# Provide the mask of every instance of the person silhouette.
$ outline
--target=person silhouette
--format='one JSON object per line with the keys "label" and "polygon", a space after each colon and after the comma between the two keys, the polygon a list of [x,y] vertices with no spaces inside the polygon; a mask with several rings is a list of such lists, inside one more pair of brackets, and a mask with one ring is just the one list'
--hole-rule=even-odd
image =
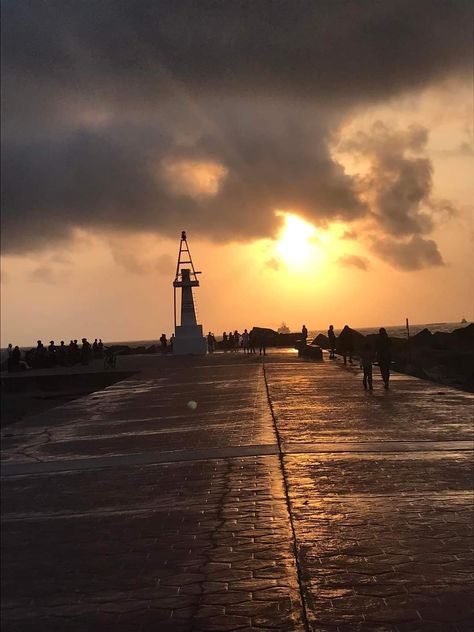
{"label": "person silhouette", "polygon": [[328,331],[329,348],[330,350],[329,357],[330,359],[334,359],[335,357],[336,343],[336,337],[334,331],[333,325],[330,325]]}
{"label": "person silhouette", "polygon": [[87,340],[86,338],[82,338],[81,359],[81,361],[83,365],[87,365],[89,362],[91,349],[91,345]]}
{"label": "person silhouette", "polygon": [[250,353],[249,348],[249,344],[250,340],[249,339],[249,335],[247,329],[244,329],[244,331],[242,335],[242,345],[244,353],[244,355]]}
{"label": "person silhouette", "polygon": [[303,323],[302,330],[302,339],[304,344],[306,345],[306,343],[308,335],[308,331],[305,325]]}
{"label": "person silhouette", "polygon": [[364,389],[372,390],[372,366],[374,359],[374,354],[372,349],[369,343],[365,342],[360,352],[360,366],[363,370],[363,383]]}
{"label": "person silhouette", "polygon": [[379,334],[376,339],[376,349],[377,359],[384,384],[384,389],[389,390],[390,369],[391,359],[391,342],[385,328],[379,328]]}
{"label": "person silhouette", "polygon": [[160,336],[161,351],[162,353],[166,353],[167,351],[167,339],[165,333],[162,333],[161,338]]}

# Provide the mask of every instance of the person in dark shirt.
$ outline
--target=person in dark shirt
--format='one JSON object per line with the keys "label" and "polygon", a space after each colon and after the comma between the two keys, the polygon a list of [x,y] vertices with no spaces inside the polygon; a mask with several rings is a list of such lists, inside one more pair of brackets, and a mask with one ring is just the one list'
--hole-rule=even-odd
{"label": "person in dark shirt", "polygon": [[15,372],[20,370],[21,352],[18,346],[15,346],[12,350],[9,360],[8,365],[8,371],[11,372]]}
{"label": "person in dark shirt", "polygon": [[329,358],[334,359],[335,357],[336,343],[336,337],[334,331],[333,325],[330,325],[328,331],[329,348],[330,348]]}
{"label": "person in dark shirt", "polygon": [[87,365],[89,362],[91,350],[91,346],[89,342],[88,342],[86,338],[83,338],[82,341],[81,356],[81,360],[83,365]]}
{"label": "person in dark shirt", "polygon": [[308,331],[305,325],[303,323],[302,330],[302,339],[305,346],[306,344],[306,343],[308,335]]}
{"label": "person in dark shirt", "polygon": [[385,328],[380,328],[376,341],[376,349],[377,359],[384,384],[384,389],[389,390],[390,369],[391,359],[391,342]]}

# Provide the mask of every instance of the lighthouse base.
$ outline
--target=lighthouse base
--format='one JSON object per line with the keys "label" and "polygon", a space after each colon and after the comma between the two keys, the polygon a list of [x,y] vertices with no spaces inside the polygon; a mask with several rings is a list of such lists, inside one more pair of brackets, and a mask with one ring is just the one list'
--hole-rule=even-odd
{"label": "lighthouse base", "polygon": [[184,325],[180,326],[176,326],[175,337],[173,345],[173,355],[205,355],[207,352],[207,344],[206,340],[203,336],[202,325]]}

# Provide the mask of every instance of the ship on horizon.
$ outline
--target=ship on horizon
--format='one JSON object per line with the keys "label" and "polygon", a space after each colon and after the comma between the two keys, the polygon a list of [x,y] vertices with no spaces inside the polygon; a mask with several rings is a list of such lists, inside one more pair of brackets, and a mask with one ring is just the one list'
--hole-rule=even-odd
{"label": "ship on horizon", "polygon": [[283,320],[280,326],[277,330],[278,333],[281,334],[286,334],[290,333],[290,329],[289,328]]}

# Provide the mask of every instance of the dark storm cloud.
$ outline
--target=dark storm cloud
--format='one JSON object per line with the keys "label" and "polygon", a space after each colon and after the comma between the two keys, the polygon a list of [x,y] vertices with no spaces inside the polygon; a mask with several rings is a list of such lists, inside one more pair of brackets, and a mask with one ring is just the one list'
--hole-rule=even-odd
{"label": "dark storm cloud", "polygon": [[387,238],[376,241],[373,245],[373,251],[381,258],[391,265],[399,269],[407,271],[415,271],[427,267],[440,266],[444,265],[442,257],[434,240],[425,239],[415,235],[408,241],[402,242]]}
{"label": "dark storm cloud", "polygon": [[[153,2],[51,0],[47,2],[6,0],[2,5],[3,143],[2,202],[5,252],[28,252],[67,238],[75,227],[147,230],[174,235],[184,227],[204,236],[221,240],[244,239],[272,235],[278,225],[274,208],[296,210],[319,225],[333,219],[354,220],[369,212],[356,194],[354,181],[332,160],[328,147],[331,135],[350,108],[363,102],[372,102],[435,82],[450,73],[466,71],[470,63],[470,3],[462,1],[326,2],[257,0]],[[390,234],[428,233],[433,219],[420,208],[431,187],[431,167],[424,157],[408,158],[401,152],[396,169],[401,186],[388,182],[391,167],[381,161],[380,174],[386,178],[375,201],[381,224]],[[163,162],[184,160],[216,164],[226,170],[215,195],[191,195],[172,189],[163,174]],[[401,211],[395,200],[407,190],[409,197]],[[423,146],[424,139],[412,137],[411,151]]]}
{"label": "dark storm cloud", "polygon": [[395,236],[406,236],[430,233],[434,226],[434,217],[437,213],[454,212],[453,206],[446,202],[437,202],[431,199],[433,166],[429,159],[420,155],[425,149],[428,139],[428,130],[420,126],[411,126],[405,130],[394,129],[378,121],[372,127],[369,132],[360,132],[341,143],[340,148],[370,161],[370,168],[367,176],[359,180],[359,189],[368,202],[381,228],[389,234]]}
{"label": "dark storm cloud", "polygon": [[6,0],[3,4],[4,43],[8,69],[35,80],[41,78],[62,88],[87,87],[116,95],[117,91],[145,97],[165,87],[170,77],[196,93],[217,90],[239,93],[267,92],[342,99],[386,96],[427,82],[452,69],[469,63],[471,3],[464,0],[416,0],[339,2],[309,0],[289,1],[259,0],[179,0],[155,1],[103,0],[99,1],[51,0],[47,2]]}
{"label": "dark storm cloud", "polygon": [[[306,138],[297,122],[275,129],[274,119],[257,121],[250,111],[240,124],[210,135],[204,132],[190,144],[182,145],[168,133],[152,127],[107,127],[94,130],[76,131],[64,138],[50,138],[34,142],[5,141],[3,160],[3,220],[6,233],[5,250],[19,251],[41,247],[52,239],[66,237],[73,227],[92,227],[155,231],[175,236],[183,227],[211,238],[227,240],[266,236],[279,226],[273,213],[276,208],[297,209],[312,220],[345,219],[350,220],[363,215],[367,210],[355,195],[352,182],[331,159],[318,129],[311,134],[311,125],[305,125]],[[216,194],[198,196],[170,189],[163,172],[164,161],[172,159],[222,165],[227,171]]]}

